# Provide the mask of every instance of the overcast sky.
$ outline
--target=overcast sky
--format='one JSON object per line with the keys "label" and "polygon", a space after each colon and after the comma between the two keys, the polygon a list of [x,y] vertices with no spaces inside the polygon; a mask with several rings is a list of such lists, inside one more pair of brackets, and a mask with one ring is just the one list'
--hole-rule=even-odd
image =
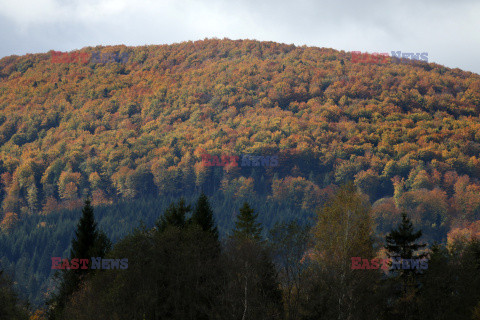
{"label": "overcast sky", "polygon": [[337,50],[371,52],[428,52],[428,61],[473,72],[480,73],[480,0],[430,0],[422,1],[400,0],[390,1],[326,0],[198,0],[0,0],[0,57],[44,52],[51,50],[68,51],[88,46],[124,44],[130,46],[150,44],[165,44],[208,38],[252,39],[273,41],[290,44],[333,48]]}

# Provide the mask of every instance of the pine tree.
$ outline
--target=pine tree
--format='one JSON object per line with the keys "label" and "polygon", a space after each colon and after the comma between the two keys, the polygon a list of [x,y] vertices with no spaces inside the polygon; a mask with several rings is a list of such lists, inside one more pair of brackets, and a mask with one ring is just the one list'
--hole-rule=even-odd
{"label": "pine tree", "polygon": [[260,241],[261,239],[261,235],[262,229],[261,224],[256,222],[258,214],[254,214],[254,210],[251,208],[247,202],[245,202],[240,210],[240,214],[237,216],[237,220],[235,223],[235,228],[233,231],[233,237],[238,238],[248,238],[253,240]]}
{"label": "pine tree", "polygon": [[[72,242],[72,248],[70,251],[70,261],[75,258],[82,259],[91,259],[91,257],[104,257],[111,247],[111,243],[105,234],[97,229],[97,224],[94,217],[94,212],[89,199],[85,199],[85,204],[82,210],[82,216],[77,225],[77,229],[75,232],[75,236]],[[60,284],[58,293],[54,294],[47,304],[51,306],[49,318],[54,320],[60,316],[67,302],[74,292],[79,289],[80,284],[93,269],[88,268],[84,269],[79,268],[77,269],[69,269],[61,270],[61,273],[56,273],[55,277],[60,280]]]}
{"label": "pine tree", "polygon": [[192,217],[192,222],[199,225],[203,231],[209,232],[214,235],[215,239],[218,239],[218,231],[214,221],[213,212],[206,196],[203,192],[199,197]]}

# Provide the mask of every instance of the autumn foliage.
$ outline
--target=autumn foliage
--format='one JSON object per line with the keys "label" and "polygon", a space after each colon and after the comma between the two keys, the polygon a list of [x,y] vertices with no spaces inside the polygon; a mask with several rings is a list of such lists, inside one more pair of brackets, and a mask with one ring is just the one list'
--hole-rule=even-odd
{"label": "autumn foliage", "polygon": [[[10,227],[17,216],[79,206],[83,197],[90,195],[95,204],[137,198],[147,194],[178,194],[201,190],[226,192],[237,198],[264,195],[280,201],[292,200],[299,207],[312,208],[324,202],[328,189],[351,180],[373,202],[379,201],[393,213],[392,203],[411,209],[414,222],[424,218],[432,229],[445,228],[459,220],[474,221],[480,218],[480,118],[480,75],[419,61],[408,64],[360,64],[351,62],[351,53],[329,49],[246,40],[208,39],[170,45],[131,47],[121,46],[84,48],[74,53],[129,54],[128,63],[51,63],[51,53],[6,57],[0,60],[0,195],[3,225]],[[224,154],[279,154],[279,166],[274,168],[240,168],[200,167],[201,153],[220,156]]]}

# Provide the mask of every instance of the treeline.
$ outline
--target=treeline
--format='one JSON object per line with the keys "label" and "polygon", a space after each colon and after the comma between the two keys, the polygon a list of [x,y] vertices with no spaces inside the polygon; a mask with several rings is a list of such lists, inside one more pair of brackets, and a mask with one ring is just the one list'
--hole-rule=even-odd
{"label": "treeline", "polygon": [[[480,241],[475,238],[457,237],[449,239],[447,244],[433,244],[428,247],[422,242],[422,231],[416,231],[406,212],[400,215],[401,222],[383,238],[374,237],[370,203],[349,184],[339,189],[335,194],[317,213],[317,218],[311,226],[302,226],[294,221],[278,224],[262,237],[262,226],[257,220],[258,213],[245,202],[235,219],[235,225],[226,239],[220,241],[208,198],[202,194],[192,207],[183,200],[171,204],[157,222],[154,228],[139,228],[109,249],[108,241],[101,235],[92,218],[86,218],[85,212],[92,214],[88,202],[76,232],[70,257],[89,257],[92,251],[98,256],[114,259],[128,258],[128,269],[89,270],[64,270],[58,274],[57,289],[49,301],[49,315],[51,319],[255,319],[480,319]],[[373,266],[378,258],[428,259],[428,268],[391,268],[387,270]],[[354,260],[361,257],[360,270]]]}
{"label": "treeline", "polygon": [[[69,254],[71,240],[74,235],[75,226],[80,216],[80,211],[76,209],[72,210],[64,209],[45,215],[29,215],[25,217],[21,224],[5,233],[0,232],[0,266],[11,275],[15,282],[17,291],[34,306],[39,306],[43,304],[45,292],[52,287],[52,277],[54,272],[51,268],[50,257],[63,257]],[[113,243],[116,243],[142,224],[149,228],[154,227],[156,221],[168,207],[170,203],[179,199],[172,196],[168,197],[148,196],[138,199],[121,201],[117,203],[95,206],[95,215],[100,229],[102,229]],[[259,212],[258,222],[264,226],[263,236],[267,236],[267,231],[274,226],[276,222],[296,219],[303,225],[315,216],[314,212],[279,203],[266,199],[258,199],[253,198],[248,200],[250,205]],[[216,223],[221,238],[225,238],[234,225],[234,217],[243,203],[238,199],[223,197],[217,193],[209,198],[213,209]],[[198,194],[192,194],[185,197],[186,202],[193,203],[198,198]]]}

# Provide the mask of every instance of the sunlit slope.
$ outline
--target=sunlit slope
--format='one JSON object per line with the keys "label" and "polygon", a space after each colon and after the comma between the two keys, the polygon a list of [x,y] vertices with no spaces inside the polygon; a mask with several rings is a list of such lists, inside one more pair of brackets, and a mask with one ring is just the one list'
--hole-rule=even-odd
{"label": "sunlit slope", "polygon": [[[79,53],[128,53],[128,62],[88,63],[53,63],[50,53],[7,57],[0,60],[0,155],[2,226],[10,227],[25,214],[77,206],[85,195],[91,195],[97,204],[150,194],[171,195],[196,191],[222,192],[232,198],[247,198],[253,195],[268,197],[276,201],[289,201],[305,209],[313,209],[322,203],[334,186],[352,180],[371,200],[381,223],[392,220],[399,208],[407,208],[415,220],[433,228],[480,218],[480,122],[480,75],[425,62],[371,64],[351,63],[351,53],[329,49],[281,44],[270,42],[218,40],[212,39],[171,45],[136,47],[91,47],[81,49]],[[279,167],[204,167],[200,155],[205,153],[216,155],[280,155]]]}

